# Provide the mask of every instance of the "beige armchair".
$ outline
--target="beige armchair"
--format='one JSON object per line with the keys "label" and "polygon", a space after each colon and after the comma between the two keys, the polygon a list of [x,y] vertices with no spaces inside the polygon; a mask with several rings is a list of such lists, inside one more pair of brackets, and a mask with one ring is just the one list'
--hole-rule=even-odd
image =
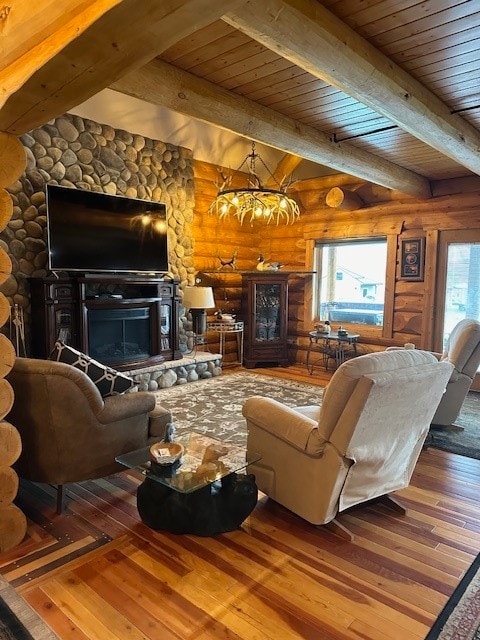
{"label": "beige armchair", "polygon": [[260,454],[262,460],[248,468],[255,474],[258,488],[270,497],[311,523],[320,525],[333,522],[337,514],[355,505],[391,493],[408,485],[432,419],[454,366],[447,362],[440,362],[430,353],[417,350],[403,350],[368,354],[345,362],[337,369],[326,389],[321,406],[290,408],[272,399],[257,396],[247,399],[242,409],[247,421],[248,435],[247,445],[249,452]]}
{"label": "beige armchair", "polygon": [[449,336],[445,350],[443,354],[435,353],[434,355],[440,360],[450,361],[454,366],[454,370],[450,379],[445,393],[432,420],[432,425],[448,426],[454,423],[458,416],[466,396],[472,384],[473,379],[480,364],[480,322],[472,319],[464,319],[456,325]]}
{"label": "beige armchair", "polygon": [[70,365],[58,362],[25,358],[17,358],[14,366],[7,378],[14,390],[16,400],[10,413],[6,418],[19,430],[22,441],[22,453],[15,467],[20,477],[37,482],[58,485],[57,502],[57,511],[61,511],[63,503],[63,484],[103,477],[124,469],[114,461],[118,455],[160,440],[164,437],[167,425],[172,420],[170,412],[156,404],[155,396],[147,392],[137,392],[103,398],[95,385],[86,374]]}

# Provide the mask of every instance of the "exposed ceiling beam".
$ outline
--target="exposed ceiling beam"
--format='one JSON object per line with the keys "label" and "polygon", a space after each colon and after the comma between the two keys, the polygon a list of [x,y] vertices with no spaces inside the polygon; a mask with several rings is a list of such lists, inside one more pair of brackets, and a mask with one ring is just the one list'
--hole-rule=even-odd
{"label": "exposed ceiling beam", "polygon": [[[83,102],[109,85],[125,73],[144,64],[179,40],[218,19],[224,13],[242,4],[245,0],[125,0],[97,0],[91,3],[68,0],[68,9],[64,16],[56,15],[52,0],[35,0],[35,11],[41,8],[50,16],[51,11],[54,18],[50,24],[44,17],[40,28],[41,37],[33,35],[36,25],[28,19],[27,26],[19,29],[17,41],[14,32],[16,11],[8,12],[0,23],[0,30],[8,32],[8,48],[17,52],[16,57],[10,56],[0,69],[0,131],[19,135],[43,124]],[[23,4],[30,5],[31,1],[19,0]],[[30,49],[26,50],[26,43],[30,43]],[[79,5],[75,15],[75,5]]]}
{"label": "exposed ceiling beam", "polygon": [[229,24],[308,72],[356,99],[387,118],[420,140],[474,172],[480,175],[480,133],[460,116],[451,114],[449,109],[438,97],[367,42],[315,0],[248,0],[244,6],[222,18]]}
{"label": "exposed ceiling beam", "polygon": [[286,154],[278,163],[270,178],[266,181],[265,185],[266,187],[275,189],[278,185],[282,185],[303,160],[297,155]]}
{"label": "exposed ceiling beam", "polygon": [[369,181],[419,197],[426,198],[431,196],[429,181],[417,174],[346,143],[335,143],[325,134],[272,110],[226,90],[157,59],[144,67],[126,75],[109,87],[151,103],[160,105],[194,118],[216,125],[227,130],[317,163],[326,165]]}

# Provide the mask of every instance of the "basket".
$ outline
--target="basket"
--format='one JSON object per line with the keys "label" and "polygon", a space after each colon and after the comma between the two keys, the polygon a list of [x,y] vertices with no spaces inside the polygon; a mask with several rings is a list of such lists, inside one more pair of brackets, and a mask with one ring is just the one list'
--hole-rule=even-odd
{"label": "basket", "polygon": [[184,452],[184,448],[181,444],[173,442],[158,442],[150,446],[150,457],[153,462],[162,465],[171,465],[181,458]]}

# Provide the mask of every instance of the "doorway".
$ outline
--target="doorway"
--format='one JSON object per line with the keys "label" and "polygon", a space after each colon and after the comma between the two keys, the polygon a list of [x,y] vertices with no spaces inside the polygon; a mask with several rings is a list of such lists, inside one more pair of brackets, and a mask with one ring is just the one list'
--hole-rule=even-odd
{"label": "doorway", "polygon": [[[435,349],[439,352],[443,351],[450,332],[459,321],[465,318],[472,318],[480,321],[480,230],[450,230],[439,233],[439,247],[438,272],[436,298],[438,302],[437,309],[435,331]],[[480,390],[480,374],[478,370],[471,389]]]}

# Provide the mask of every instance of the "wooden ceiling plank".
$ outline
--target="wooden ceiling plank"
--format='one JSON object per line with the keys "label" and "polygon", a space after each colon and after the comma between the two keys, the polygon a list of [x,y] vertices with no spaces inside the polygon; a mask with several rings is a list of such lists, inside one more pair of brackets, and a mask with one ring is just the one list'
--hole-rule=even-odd
{"label": "wooden ceiling plank", "polygon": [[[124,0],[100,16],[86,30],[58,34],[62,47],[55,55],[36,59],[32,68],[32,60],[19,59],[3,70],[4,77],[8,79],[7,90],[2,97],[6,100],[0,112],[0,130],[19,135],[41,125],[97,93],[126,72],[145,63],[162,50],[188,34],[219,18],[224,11],[235,7],[244,0],[171,0],[160,3],[156,0],[145,0],[139,4],[136,0]],[[94,5],[107,3],[109,0],[99,0]],[[3,88],[3,79],[0,75],[0,84]]]}
{"label": "wooden ceiling plank", "polygon": [[[278,92],[283,88],[303,86],[305,82],[305,78],[311,78],[310,74],[289,63],[288,67],[283,70],[264,76],[261,88],[255,78],[249,83],[245,83],[241,85],[241,91],[242,95],[246,96],[253,100],[259,99]],[[317,79],[314,80],[319,83]]]}
{"label": "wooden ceiling plank", "polygon": [[428,180],[396,165],[380,161],[372,154],[367,154],[347,143],[335,144],[324,134],[284,116],[157,59],[114,83],[111,88],[146,101],[155,103],[183,114],[217,126],[320,164],[326,165],[343,172],[347,172],[377,184],[396,189],[425,198],[430,197],[430,189]]}
{"label": "wooden ceiling plank", "polygon": [[245,91],[244,87],[250,87],[253,85],[264,87],[276,79],[277,75],[283,72],[292,69],[291,63],[287,60],[278,57],[276,60],[256,68],[253,73],[246,73],[238,76],[230,82],[223,84],[224,88],[229,88],[242,95],[245,95]]}
{"label": "wooden ceiling plank", "polygon": [[[396,40],[393,42],[389,42],[388,47],[384,48],[387,55],[395,55],[400,51],[411,48],[420,47],[425,47],[430,43],[435,43],[439,40],[443,40],[444,46],[454,46],[456,43],[464,41],[465,37],[464,33],[472,28],[472,23],[478,25],[478,17],[480,14],[475,14],[475,19],[473,20],[471,14],[455,21],[455,30],[452,30],[452,23],[441,24],[434,28],[412,34],[400,40]],[[382,42],[376,46],[383,46]]]}
{"label": "wooden ceiling plank", "polygon": [[[380,44],[379,39],[397,40],[409,35],[414,31],[425,30],[425,24],[436,26],[465,15],[465,7],[453,6],[453,0],[435,0],[435,2],[419,2],[415,1],[409,7],[407,3],[402,3],[402,9],[376,19],[374,9],[365,10],[362,20],[357,13],[344,21],[351,26],[354,20],[356,29],[363,37],[374,40],[376,45]],[[464,5],[463,0],[460,4]]]}
{"label": "wooden ceiling plank", "polygon": [[[249,47],[253,51],[265,48],[260,43],[256,43],[243,34],[237,31],[235,34],[231,34],[216,41],[214,47],[209,43],[177,59],[174,64],[179,67],[190,72],[195,73],[197,68],[201,65],[203,75],[212,70],[220,68],[225,64],[225,59],[242,59],[245,52],[245,47]],[[161,58],[168,61],[162,54]]]}
{"label": "wooden ceiling plank", "polygon": [[[226,88],[231,88],[242,82],[237,78],[244,78],[246,82],[250,82],[253,76],[255,78],[256,69],[260,68],[264,65],[278,62],[284,66],[290,64],[286,61],[278,58],[276,53],[262,47],[261,50],[254,53],[247,58],[242,57],[226,67],[221,68],[208,74],[208,77],[202,73],[201,76],[212,82],[220,84]],[[203,65],[199,64],[200,70]]]}
{"label": "wooden ceiling plank", "polygon": [[216,43],[224,39],[228,41],[228,38],[236,38],[239,32],[223,21],[218,20],[198,30],[184,38],[162,52],[162,58],[169,62],[177,64],[183,68],[182,58],[193,55],[207,43]]}
{"label": "wooden ceiling plank", "polygon": [[450,50],[453,51],[467,43],[480,39],[480,26],[475,26],[461,32],[458,36],[455,42],[446,44],[443,38],[422,44],[418,44],[412,47],[408,46],[395,53],[389,51],[388,44],[381,50],[387,55],[394,55],[397,62],[405,65],[405,68],[417,60],[421,60],[432,54],[440,55],[443,50],[448,51],[447,57],[450,57]]}
{"label": "wooden ceiling plank", "polygon": [[480,174],[480,133],[460,116],[451,114],[448,106],[422,85],[345,25],[315,0],[264,0],[261,4],[249,1],[236,12],[227,14],[223,19],[229,23],[309,72],[345,92],[434,148],[476,173]]}
{"label": "wooden ceiling plank", "polygon": [[410,72],[421,73],[425,71],[428,72],[430,67],[434,70],[446,66],[455,65],[458,60],[467,59],[463,56],[471,56],[473,60],[478,54],[480,46],[480,38],[476,39],[459,44],[454,47],[449,47],[445,49],[439,49],[423,56],[419,56],[408,62],[405,68]]}

